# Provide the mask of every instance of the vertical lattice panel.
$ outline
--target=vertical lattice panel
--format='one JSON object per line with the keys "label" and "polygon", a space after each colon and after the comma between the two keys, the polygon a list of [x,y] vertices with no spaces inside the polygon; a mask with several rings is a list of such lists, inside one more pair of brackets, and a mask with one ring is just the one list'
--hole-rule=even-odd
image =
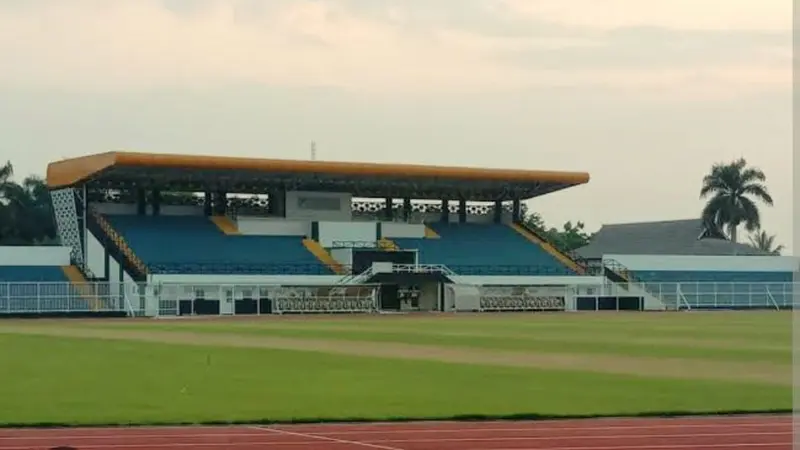
{"label": "vertical lattice panel", "polygon": [[68,245],[71,249],[71,256],[74,262],[80,267],[84,267],[84,260],[82,244],[74,189],[70,188],[51,191],[50,194],[58,232],[62,245]]}

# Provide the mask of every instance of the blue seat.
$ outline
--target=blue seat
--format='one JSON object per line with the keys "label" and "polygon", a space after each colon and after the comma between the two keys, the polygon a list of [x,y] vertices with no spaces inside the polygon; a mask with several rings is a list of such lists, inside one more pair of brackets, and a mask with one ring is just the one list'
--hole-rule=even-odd
{"label": "blue seat", "polygon": [[634,275],[650,292],[668,302],[684,306],[687,302],[692,308],[728,308],[733,309],[756,308],[774,308],[776,303],[783,308],[791,307],[793,300],[792,284],[793,274],[786,272],[741,272],[719,271],[633,271]]}
{"label": "blue seat", "polygon": [[428,225],[441,237],[437,239],[410,239],[404,238],[392,239],[401,249],[416,249],[419,253],[419,262],[423,264],[443,264],[460,275],[523,275],[527,276],[546,275],[576,275],[573,271],[564,265],[553,256],[506,225],[495,224],[449,223],[435,223]]}
{"label": "blue seat", "polygon": [[126,215],[108,217],[111,224],[152,273],[197,274],[331,274],[332,272],[304,247],[300,236],[262,236],[226,235],[205,216],[144,216]]}

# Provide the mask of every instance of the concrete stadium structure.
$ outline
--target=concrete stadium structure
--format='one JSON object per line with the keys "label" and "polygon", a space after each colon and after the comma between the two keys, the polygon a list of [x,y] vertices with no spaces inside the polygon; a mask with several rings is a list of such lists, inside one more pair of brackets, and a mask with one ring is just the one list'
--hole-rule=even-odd
{"label": "concrete stadium structure", "polygon": [[[716,300],[709,302],[706,291],[684,287],[678,279],[667,280],[654,290],[653,281],[619,262],[627,258],[582,258],[561,252],[523,223],[523,201],[589,182],[587,173],[261,159],[112,152],[50,163],[47,173],[63,254],[52,261],[49,279],[37,275],[48,260],[37,260],[37,266],[12,263],[0,268],[0,314],[98,314],[151,316],[408,311],[514,311],[606,309],[659,310],[698,307],[779,308],[791,306],[791,283],[767,285],[768,279],[748,278],[748,296],[732,295],[719,302],[720,289],[710,291]],[[42,286],[55,291],[42,302]]]}

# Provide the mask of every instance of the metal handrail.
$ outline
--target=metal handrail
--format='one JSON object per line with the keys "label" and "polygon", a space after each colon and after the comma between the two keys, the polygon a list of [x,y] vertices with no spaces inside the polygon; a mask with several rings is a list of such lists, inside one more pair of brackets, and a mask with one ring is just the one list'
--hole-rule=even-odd
{"label": "metal handrail", "polygon": [[147,274],[148,271],[146,266],[143,262],[133,251],[123,238],[113,227],[108,220],[92,208],[91,213],[101,228],[117,246],[123,255],[143,274]]}

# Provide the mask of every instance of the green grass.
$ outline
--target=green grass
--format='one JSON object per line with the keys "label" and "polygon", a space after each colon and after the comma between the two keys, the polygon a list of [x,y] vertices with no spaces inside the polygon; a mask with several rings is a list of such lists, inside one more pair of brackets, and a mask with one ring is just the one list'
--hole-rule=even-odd
{"label": "green grass", "polygon": [[511,315],[445,320],[430,318],[391,320],[362,317],[345,320],[278,321],[205,323],[187,322],[155,322],[130,324],[125,326],[167,331],[237,334],[325,340],[362,341],[552,353],[584,353],[621,355],[638,357],[683,358],[710,360],[791,364],[791,315],[778,313],[712,314],[675,314],[574,315],[562,314],[540,315]]}
{"label": "green grass", "polygon": [[253,335],[308,339],[400,343],[420,345],[474,348],[555,353],[585,353],[619,355],[643,357],[708,359],[734,361],[758,361],[791,364],[791,349],[784,347],[751,349],[747,348],[726,348],[704,347],[702,340],[697,340],[694,346],[670,344],[668,340],[663,342],[637,341],[637,337],[621,337],[617,339],[599,338],[589,333],[553,334],[508,335],[499,332],[494,335],[467,335],[455,336],[432,330],[413,332],[393,331],[388,329],[358,330],[332,330],[303,328],[221,325],[156,324],[146,328],[162,331],[199,332]]}
{"label": "green grass", "polygon": [[0,334],[0,346],[3,350],[0,374],[0,424],[29,425],[47,423],[70,424],[239,422],[332,419],[445,418],[455,416],[500,416],[531,415],[552,416],[621,415],[646,413],[787,410],[791,408],[791,388],[760,384],[648,378],[590,373],[342,356],[321,353],[140,343],[129,341],[77,339]]}

